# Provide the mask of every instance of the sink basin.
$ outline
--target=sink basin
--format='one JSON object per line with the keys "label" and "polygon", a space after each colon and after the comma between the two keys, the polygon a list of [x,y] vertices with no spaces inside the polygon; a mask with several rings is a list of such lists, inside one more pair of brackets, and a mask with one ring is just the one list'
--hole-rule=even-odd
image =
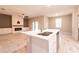
{"label": "sink basin", "polygon": [[42,33],[38,33],[38,35],[47,36],[48,36],[54,32],[44,32]]}

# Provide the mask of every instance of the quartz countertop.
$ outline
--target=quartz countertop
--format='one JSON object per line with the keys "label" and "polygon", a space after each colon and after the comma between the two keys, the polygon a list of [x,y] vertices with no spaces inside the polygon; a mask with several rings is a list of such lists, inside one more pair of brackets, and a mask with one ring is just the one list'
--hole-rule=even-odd
{"label": "quartz countertop", "polygon": [[[40,38],[48,40],[49,39],[55,34],[60,31],[58,30],[60,29],[46,29],[48,30],[44,30],[41,32],[37,32],[33,31],[21,32],[29,36],[37,37]],[[47,36],[39,35],[38,34],[38,33],[42,33],[43,32],[51,32],[53,33]]]}

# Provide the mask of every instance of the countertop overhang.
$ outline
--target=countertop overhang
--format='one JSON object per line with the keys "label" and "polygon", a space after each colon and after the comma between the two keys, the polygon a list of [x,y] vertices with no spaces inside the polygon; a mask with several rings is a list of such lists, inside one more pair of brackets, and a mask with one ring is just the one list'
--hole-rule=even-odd
{"label": "countertop overhang", "polygon": [[39,35],[37,34],[41,32],[30,31],[24,32],[21,32],[29,36],[34,37],[38,37],[39,38],[48,40],[49,39],[58,32],[61,30],[58,29],[49,29],[42,31],[45,32],[51,32],[53,33],[47,36]]}

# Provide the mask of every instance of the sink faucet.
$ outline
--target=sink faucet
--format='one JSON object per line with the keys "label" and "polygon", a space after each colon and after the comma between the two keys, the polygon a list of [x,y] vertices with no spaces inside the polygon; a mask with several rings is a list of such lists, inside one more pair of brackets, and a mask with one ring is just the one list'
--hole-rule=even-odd
{"label": "sink faucet", "polygon": [[42,32],[43,30],[41,27],[40,31]]}
{"label": "sink faucet", "polygon": [[46,28],[41,28],[40,31],[43,32],[41,31],[48,29]]}

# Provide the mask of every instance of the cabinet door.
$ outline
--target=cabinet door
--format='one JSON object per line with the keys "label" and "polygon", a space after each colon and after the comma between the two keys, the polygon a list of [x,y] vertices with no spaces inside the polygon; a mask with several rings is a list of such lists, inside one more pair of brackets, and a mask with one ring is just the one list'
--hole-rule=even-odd
{"label": "cabinet door", "polygon": [[32,37],[31,41],[32,39],[32,52],[35,53],[45,53],[49,52],[48,48],[49,50],[49,45],[48,40],[43,39],[35,37]]}
{"label": "cabinet door", "polygon": [[32,39],[30,38],[33,38],[27,35],[27,52],[30,53],[32,52]]}
{"label": "cabinet door", "polygon": [[57,36],[55,35],[53,35],[52,38],[49,39],[49,52],[52,53],[56,53],[57,51]]}

